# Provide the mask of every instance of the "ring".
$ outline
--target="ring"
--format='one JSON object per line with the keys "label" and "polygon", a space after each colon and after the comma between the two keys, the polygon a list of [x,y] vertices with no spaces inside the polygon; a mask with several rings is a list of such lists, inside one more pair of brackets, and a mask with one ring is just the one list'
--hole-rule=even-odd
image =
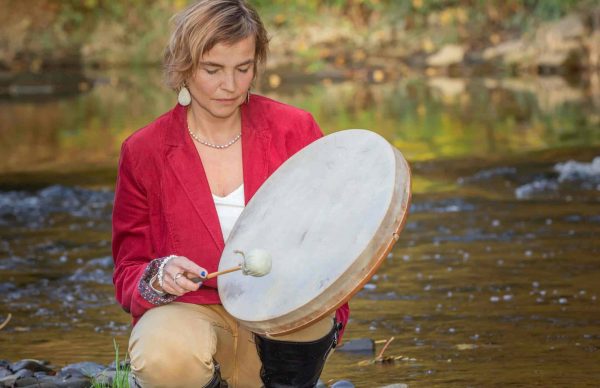
{"label": "ring", "polygon": [[184,273],[177,273],[173,278],[174,282],[177,283],[177,280],[184,275],[182,274]]}

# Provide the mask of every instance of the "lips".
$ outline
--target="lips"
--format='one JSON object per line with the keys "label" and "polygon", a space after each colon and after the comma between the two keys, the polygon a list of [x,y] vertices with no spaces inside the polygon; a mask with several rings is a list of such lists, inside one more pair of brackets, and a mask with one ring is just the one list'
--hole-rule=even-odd
{"label": "lips", "polygon": [[229,103],[233,103],[237,101],[239,99],[235,98],[230,98],[232,99],[216,99],[214,100],[220,103],[225,103],[225,104]]}

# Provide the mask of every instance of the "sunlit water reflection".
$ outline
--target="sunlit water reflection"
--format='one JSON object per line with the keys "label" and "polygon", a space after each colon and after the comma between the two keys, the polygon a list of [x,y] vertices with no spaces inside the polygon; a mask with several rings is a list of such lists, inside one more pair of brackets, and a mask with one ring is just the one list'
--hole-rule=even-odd
{"label": "sunlit water reflection", "polygon": [[[352,317],[344,339],[367,337],[378,340],[395,337],[385,354],[407,356],[395,364],[359,366],[373,355],[334,354],[323,375],[324,380],[346,378],[365,388],[402,381],[413,386],[557,385],[562,386],[594,385],[600,378],[600,266],[598,262],[600,222],[600,146],[598,92],[568,85],[558,78],[527,80],[410,80],[384,85],[362,85],[349,82],[293,85],[262,93],[312,111],[326,132],[353,127],[373,128],[397,146],[412,163],[415,180],[411,212],[400,241],[370,283],[351,301]],[[130,318],[114,303],[111,278],[110,229],[115,164],[121,139],[173,105],[173,96],[160,87],[157,72],[92,74],[96,87],[81,96],[45,101],[4,101],[0,103],[0,149],[5,156],[0,163],[0,297],[3,303],[0,318],[11,312],[14,318],[0,333],[0,358],[15,360],[28,357],[48,359],[58,365],[87,359],[108,363],[113,356],[112,337],[125,347]]]}

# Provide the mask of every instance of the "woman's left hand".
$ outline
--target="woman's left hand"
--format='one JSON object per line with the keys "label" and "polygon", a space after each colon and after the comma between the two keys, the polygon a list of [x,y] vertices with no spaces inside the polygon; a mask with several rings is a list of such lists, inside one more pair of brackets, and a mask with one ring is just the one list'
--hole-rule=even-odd
{"label": "woman's left hand", "polygon": [[207,274],[207,271],[186,257],[182,256],[175,256],[164,266],[162,289],[169,294],[179,296],[183,295],[189,292],[198,290],[202,283],[198,283],[189,279],[184,275],[187,273],[193,275],[190,277],[196,277],[205,278]]}

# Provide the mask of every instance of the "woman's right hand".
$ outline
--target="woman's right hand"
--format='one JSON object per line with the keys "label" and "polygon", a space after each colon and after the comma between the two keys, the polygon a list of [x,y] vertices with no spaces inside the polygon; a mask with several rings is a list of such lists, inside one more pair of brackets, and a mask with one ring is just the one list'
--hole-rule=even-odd
{"label": "woman's right hand", "polygon": [[[193,277],[205,278],[207,274],[206,270],[190,260],[186,257],[182,256],[175,256],[171,259],[170,259],[163,269],[163,283],[162,290],[167,293],[173,295],[180,296],[192,291],[198,290],[202,283],[196,283],[188,279],[185,275],[186,272]],[[161,288],[157,279],[155,284],[153,286],[160,291]]]}

